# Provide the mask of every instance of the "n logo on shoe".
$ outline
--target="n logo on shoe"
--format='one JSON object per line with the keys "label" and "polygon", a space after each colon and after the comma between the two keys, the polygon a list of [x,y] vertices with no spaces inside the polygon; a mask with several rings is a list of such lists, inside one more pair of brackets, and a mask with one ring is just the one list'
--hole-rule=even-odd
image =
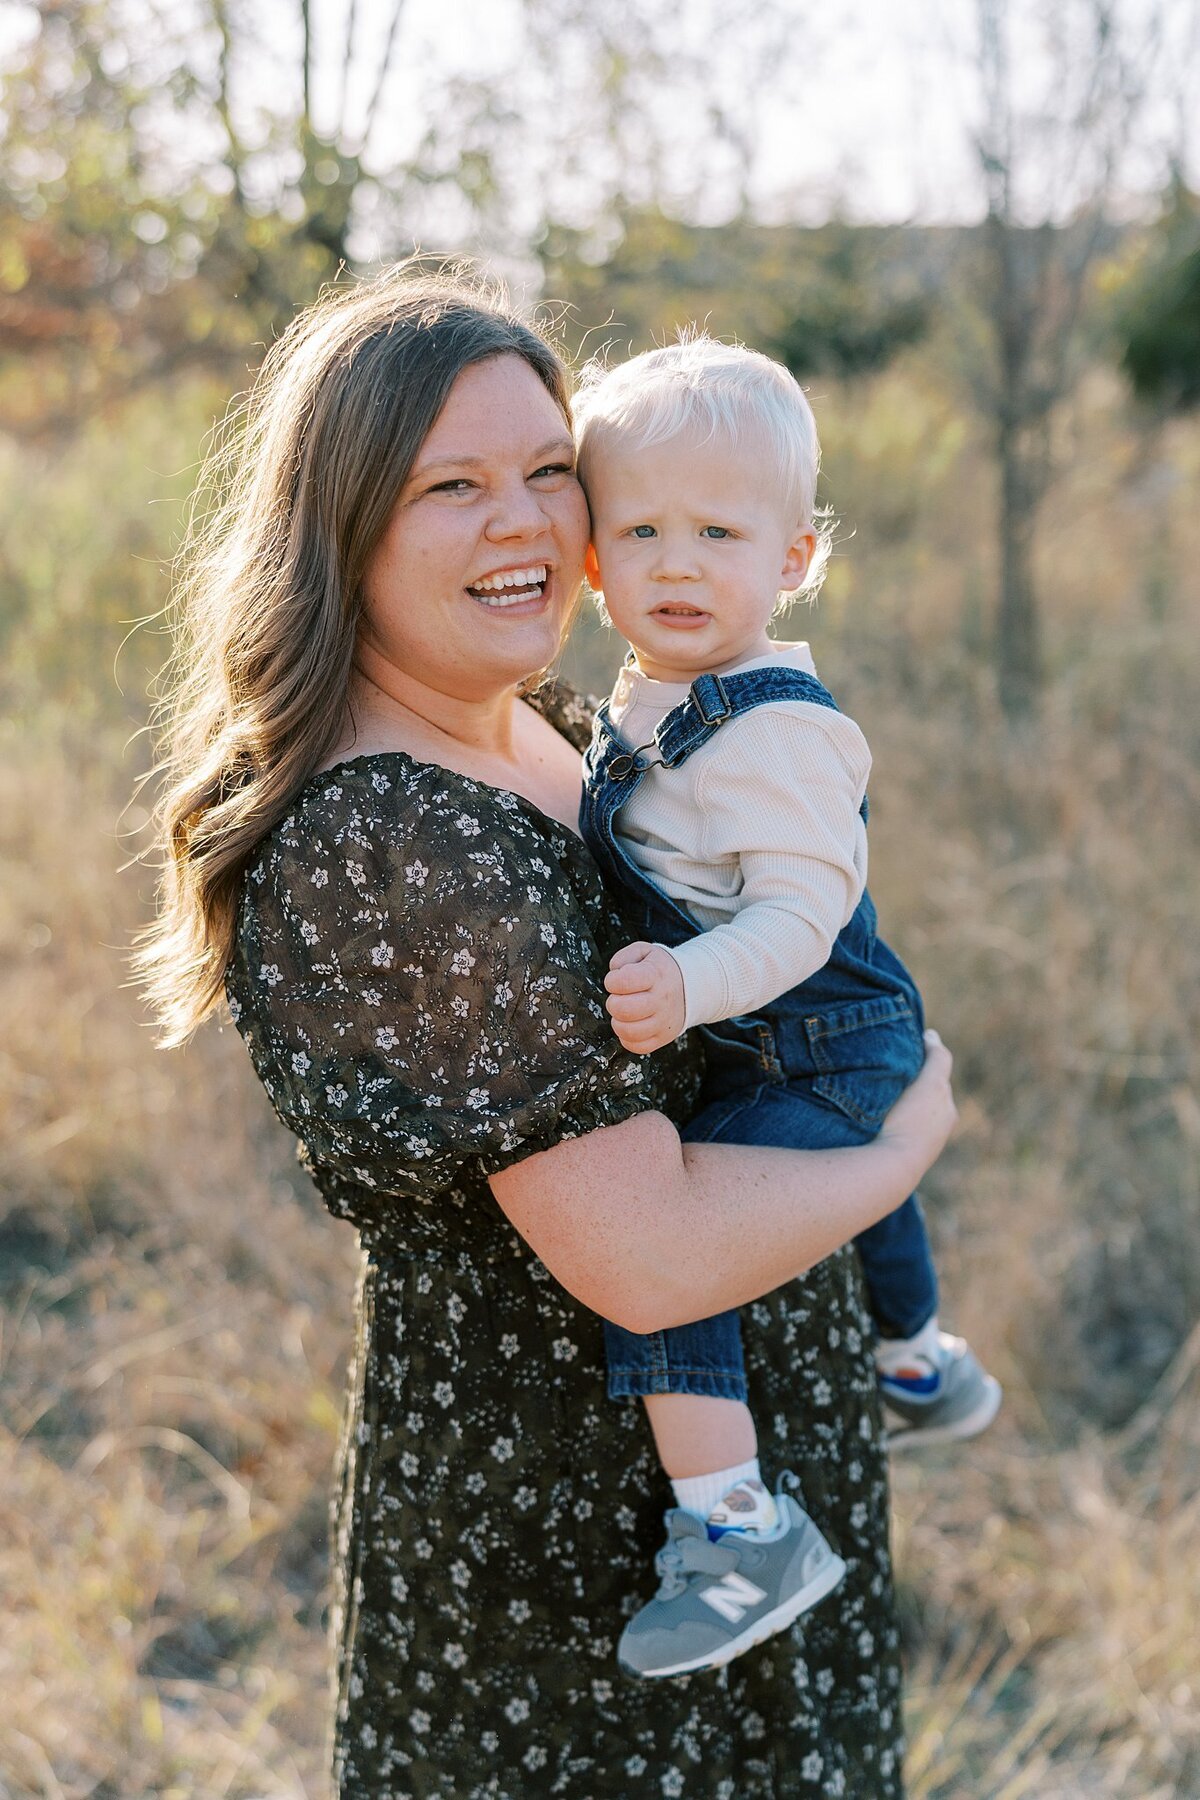
{"label": "n logo on shoe", "polygon": [[709,1586],[700,1596],[704,1602],[729,1622],[738,1623],[749,1608],[766,1598],[765,1592],[745,1577],[735,1572],[730,1572],[720,1581]]}

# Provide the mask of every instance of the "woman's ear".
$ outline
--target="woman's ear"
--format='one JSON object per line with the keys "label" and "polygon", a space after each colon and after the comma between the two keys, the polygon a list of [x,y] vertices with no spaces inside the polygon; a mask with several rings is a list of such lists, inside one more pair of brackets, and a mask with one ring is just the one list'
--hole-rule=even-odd
{"label": "woman's ear", "polygon": [[598,593],[602,592],[602,584],[598,560],[593,544],[589,543],[585,555],[585,572],[587,580],[593,592]]}
{"label": "woman's ear", "polygon": [[806,575],[814,553],[816,541],[815,534],[809,529],[797,535],[787,550],[781,572],[781,589],[794,589],[800,586]]}

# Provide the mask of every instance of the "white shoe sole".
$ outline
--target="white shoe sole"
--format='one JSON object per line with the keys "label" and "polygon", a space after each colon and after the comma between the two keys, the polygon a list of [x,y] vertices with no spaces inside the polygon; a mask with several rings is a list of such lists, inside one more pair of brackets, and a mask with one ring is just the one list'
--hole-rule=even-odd
{"label": "white shoe sole", "polygon": [[939,1426],[911,1425],[890,1410],[884,1400],[885,1422],[888,1426],[887,1439],[889,1450],[894,1454],[907,1449],[965,1440],[983,1432],[994,1420],[1002,1401],[1002,1389],[994,1377],[985,1376],[985,1391],[978,1404],[972,1411],[947,1424]]}
{"label": "white shoe sole", "polygon": [[763,1616],[744,1632],[711,1654],[667,1667],[647,1671],[636,1669],[621,1661],[620,1666],[627,1674],[638,1679],[655,1679],[719,1668],[783,1630],[837,1587],[846,1573],[846,1563],[834,1552],[810,1582],[769,1613]]}

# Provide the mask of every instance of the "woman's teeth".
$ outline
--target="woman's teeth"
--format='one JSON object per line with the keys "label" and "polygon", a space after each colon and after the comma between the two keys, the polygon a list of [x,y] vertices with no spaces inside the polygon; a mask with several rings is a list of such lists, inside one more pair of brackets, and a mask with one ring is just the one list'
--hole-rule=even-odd
{"label": "woman's teeth", "polygon": [[530,568],[499,572],[467,587],[472,596],[493,608],[502,608],[541,595],[548,573],[547,565],[537,565]]}

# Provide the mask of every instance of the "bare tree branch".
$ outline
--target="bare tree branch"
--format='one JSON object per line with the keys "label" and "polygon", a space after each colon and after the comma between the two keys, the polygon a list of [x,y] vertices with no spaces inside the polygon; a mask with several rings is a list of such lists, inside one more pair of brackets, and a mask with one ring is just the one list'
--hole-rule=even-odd
{"label": "bare tree branch", "polygon": [[391,71],[401,21],[406,0],[395,0],[383,56],[380,62],[375,84],[367,109],[358,153],[360,158],[366,150],[387,79]]}
{"label": "bare tree branch", "polygon": [[336,136],[339,143],[344,142],[346,129],[346,110],[348,101],[349,77],[356,37],[357,21],[357,0],[350,0],[340,73],[340,81],[336,123]]}
{"label": "bare tree branch", "polygon": [[300,11],[303,39],[302,65],[303,111],[303,127],[306,136],[312,131],[311,82],[314,48],[311,24],[311,11],[310,0],[300,0]]}
{"label": "bare tree branch", "polygon": [[211,0],[213,22],[219,37],[216,109],[228,146],[227,165],[233,184],[234,198],[240,210],[245,211],[245,195],[243,181],[244,152],[239,135],[233,121],[230,98],[230,71],[232,44],[229,18],[226,0]]}

